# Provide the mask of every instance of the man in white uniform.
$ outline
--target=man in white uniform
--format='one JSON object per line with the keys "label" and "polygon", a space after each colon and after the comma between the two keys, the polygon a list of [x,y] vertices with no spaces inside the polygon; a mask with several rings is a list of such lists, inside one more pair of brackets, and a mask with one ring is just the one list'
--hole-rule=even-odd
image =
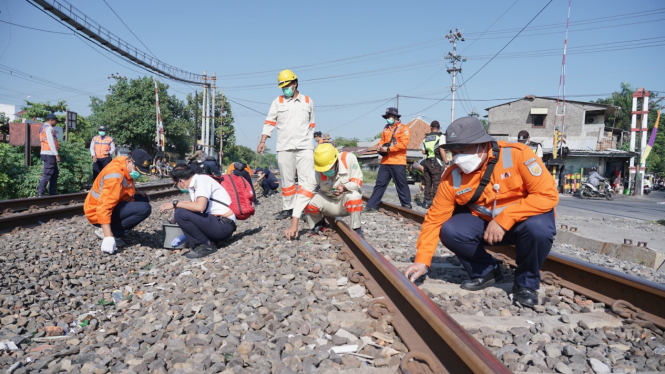
{"label": "man in white uniform", "polygon": [[[300,217],[305,207],[313,196],[315,187],[312,138],[315,127],[314,105],[311,99],[298,91],[298,80],[295,74],[289,70],[283,70],[278,77],[278,85],[283,91],[283,95],[277,98],[272,102],[269,113],[265,121],[261,141],[257,149],[258,153],[262,154],[265,149],[265,140],[271,136],[274,129],[278,130],[276,150],[281,179],[283,202],[283,210],[277,214],[276,219],[285,219],[292,216],[292,223]],[[299,184],[296,188],[295,182],[296,172],[298,177]]]}

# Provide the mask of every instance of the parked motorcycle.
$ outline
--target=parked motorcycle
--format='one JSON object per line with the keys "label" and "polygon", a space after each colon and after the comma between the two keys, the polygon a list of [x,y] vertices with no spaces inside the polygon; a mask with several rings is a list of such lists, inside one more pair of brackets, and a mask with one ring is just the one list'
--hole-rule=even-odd
{"label": "parked motorcycle", "polygon": [[604,181],[604,191],[599,191],[601,190],[595,188],[592,184],[588,182],[584,183],[580,189],[580,197],[583,199],[587,199],[593,197],[604,197],[608,200],[614,200],[616,194],[615,193],[612,187],[608,181]]}

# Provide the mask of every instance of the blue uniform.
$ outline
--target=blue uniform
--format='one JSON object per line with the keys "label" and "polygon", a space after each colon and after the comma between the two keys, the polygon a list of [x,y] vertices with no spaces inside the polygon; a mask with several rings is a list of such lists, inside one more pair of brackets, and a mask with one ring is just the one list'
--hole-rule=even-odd
{"label": "blue uniform", "polygon": [[265,175],[261,182],[261,185],[263,189],[265,194],[269,193],[271,190],[275,190],[279,188],[279,184],[277,179],[274,174],[271,173],[268,169],[264,169],[263,171]]}

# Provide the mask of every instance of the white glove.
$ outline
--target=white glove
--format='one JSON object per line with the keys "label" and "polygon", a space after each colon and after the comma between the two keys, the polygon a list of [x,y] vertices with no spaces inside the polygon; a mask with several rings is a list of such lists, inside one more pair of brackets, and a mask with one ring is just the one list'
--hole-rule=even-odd
{"label": "white glove", "polygon": [[173,239],[172,244],[171,242],[172,247],[176,248],[178,247],[186,241],[186,237],[184,234],[180,236]]}
{"label": "white glove", "polygon": [[114,254],[116,247],[116,242],[114,237],[105,237],[102,242],[101,247],[102,252],[104,252],[110,254]]}

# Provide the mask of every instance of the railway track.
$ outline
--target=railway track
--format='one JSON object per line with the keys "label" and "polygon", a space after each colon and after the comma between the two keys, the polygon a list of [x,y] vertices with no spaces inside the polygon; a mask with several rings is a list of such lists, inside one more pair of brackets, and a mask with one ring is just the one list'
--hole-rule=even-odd
{"label": "railway track", "polygon": [[[87,192],[76,193],[23,199],[5,200],[0,202],[0,210],[3,214],[0,218],[0,234],[12,231],[17,227],[34,226],[52,219],[58,219],[67,218],[79,214],[83,214],[83,204],[87,195]],[[167,197],[179,193],[179,191],[173,189],[173,183],[167,183],[153,184],[140,186],[140,190],[149,193],[151,199],[157,199]]]}
{"label": "railway track", "polygon": [[[349,280],[364,285],[371,292],[373,299],[367,308],[370,315],[375,318],[388,314],[392,316],[392,325],[410,350],[403,358],[399,367],[403,373],[490,373],[512,372],[466,329],[427,295],[427,289],[423,290],[406,279],[393,261],[357,235],[340,219],[329,220],[331,227],[345,246],[337,258],[350,263]],[[665,328],[665,286],[591,264],[562,255],[551,253],[542,268],[542,282],[550,287],[548,295],[553,296],[552,290],[561,288],[572,291],[602,309],[625,324],[634,324],[658,331]],[[380,208],[386,214],[400,217],[419,225],[423,223],[424,214],[387,203],[381,203]],[[515,250],[510,246],[487,247],[495,258],[506,266],[515,267]],[[381,244],[381,238],[367,240]]]}

